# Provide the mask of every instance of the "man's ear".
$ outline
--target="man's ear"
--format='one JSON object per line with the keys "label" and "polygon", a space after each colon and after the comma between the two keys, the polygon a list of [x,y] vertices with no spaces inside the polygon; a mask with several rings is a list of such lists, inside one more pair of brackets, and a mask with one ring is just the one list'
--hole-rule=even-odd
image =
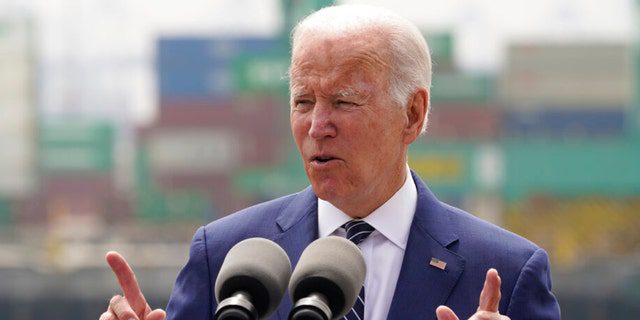
{"label": "man's ear", "polygon": [[429,96],[429,92],[427,88],[419,88],[412,96],[409,100],[405,110],[406,112],[407,120],[403,142],[408,145],[414,142],[418,137],[421,134],[423,126],[427,118]]}

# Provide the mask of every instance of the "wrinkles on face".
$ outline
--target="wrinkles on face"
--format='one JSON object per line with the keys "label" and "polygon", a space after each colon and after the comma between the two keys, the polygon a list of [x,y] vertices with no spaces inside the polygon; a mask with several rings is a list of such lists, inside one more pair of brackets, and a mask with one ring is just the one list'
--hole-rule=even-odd
{"label": "wrinkles on face", "polygon": [[321,80],[324,86],[331,86],[333,81],[343,75],[353,75],[359,72],[377,76],[374,80],[387,89],[390,82],[391,58],[384,41],[380,38],[362,35],[360,36],[346,35],[341,37],[312,40],[307,40],[308,43],[294,47],[290,72],[290,85],[291,93],[294,94],[305,89],[301,84],[309,82],[310,78],[316,78]]}
{"label": "wrinkles on face", "polygon": [[402,184],[406,150],[402,142],[403,112],[388,95],[389,71],[384,47],[372,47],[365,37],[312,40],[294,48],[291,71],[291,126],[295,141],[301,154],[306,172],[317,196],[328,201],[349,214],[366,215],[387,199]]}

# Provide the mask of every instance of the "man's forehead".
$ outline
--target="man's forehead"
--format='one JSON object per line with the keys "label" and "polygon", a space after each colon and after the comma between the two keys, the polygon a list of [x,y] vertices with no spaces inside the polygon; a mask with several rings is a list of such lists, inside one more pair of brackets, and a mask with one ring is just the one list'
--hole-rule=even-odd
{"label": "man's forehead", "polygon": [[[335,86],[332,86],[330,92],[325,93],[337,98],[344,97],[352,97],[366,95],[371,86],[369,84],[361,83],[357,83],[353,84],[339,84]],[[310,86],[305,83],[292,83],[291,88],[291,95],[295,97],[310,94],[314,91],[314,87]]]}
{"label": "man's forehead", "polygon": [[380,35],[372,34],[372,30],[355,33],[339,35],[332,34],[326,35],[311,35],[293,44],[292,53],[292,65],[301,67],[312,64],[330,64],[337,65],[342,64],[377,63],[382,65],[386,65],[389,59],[389,47],[384,36]]}

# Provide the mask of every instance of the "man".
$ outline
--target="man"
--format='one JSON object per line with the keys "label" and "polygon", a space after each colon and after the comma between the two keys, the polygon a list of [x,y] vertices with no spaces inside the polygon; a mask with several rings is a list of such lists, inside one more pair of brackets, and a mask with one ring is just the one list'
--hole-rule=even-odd
{"label": "man", "polygon": [[[543,250],[525,239],[482,221],[467,213],[439,202],[417,175],[408,169],[407,149],[423,132],[427,122],[431,76],[431,64],[427,45],[417,28],[406,20],[381,9],[364,6],[335,6],[318,11],[301,22],[293,31],[290,76],[291,100],[291,129],[312,187],[300,192],[245,209],[199,229],[192,242],[189,261],[178,276],[167,310],[168,319],[211,319],[216,307],[212,286],[226,253],[236,243],[251,236],[272,239],[285,250],[295,266],[304,248],[316,238],[331,235],[345,235],[343,225],[353,219],[363,220],[376,229],[359,245],[367,262],[365,319],[503,319],[560,319],[560,310],[551,288],[547,255]],[[115,296],[101,319],[165,319],[163,310],[151,311],[137,285],[133,273],[122,257],[110,252],[106,257],[117,276],[125,296]],[[291,306],[289,299],[284,298],[273,319],[286,319]]]}

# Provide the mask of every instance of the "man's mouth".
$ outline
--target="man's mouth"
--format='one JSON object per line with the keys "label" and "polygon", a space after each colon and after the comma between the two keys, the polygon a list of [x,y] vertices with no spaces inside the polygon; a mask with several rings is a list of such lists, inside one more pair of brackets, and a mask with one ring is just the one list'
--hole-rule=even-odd
{"label": "man's mouth", "polygon": [[316,156],[312,158],[312,162],[322,163],[326,163],[332,160],[334,160],[337,158],[330,156]]}

